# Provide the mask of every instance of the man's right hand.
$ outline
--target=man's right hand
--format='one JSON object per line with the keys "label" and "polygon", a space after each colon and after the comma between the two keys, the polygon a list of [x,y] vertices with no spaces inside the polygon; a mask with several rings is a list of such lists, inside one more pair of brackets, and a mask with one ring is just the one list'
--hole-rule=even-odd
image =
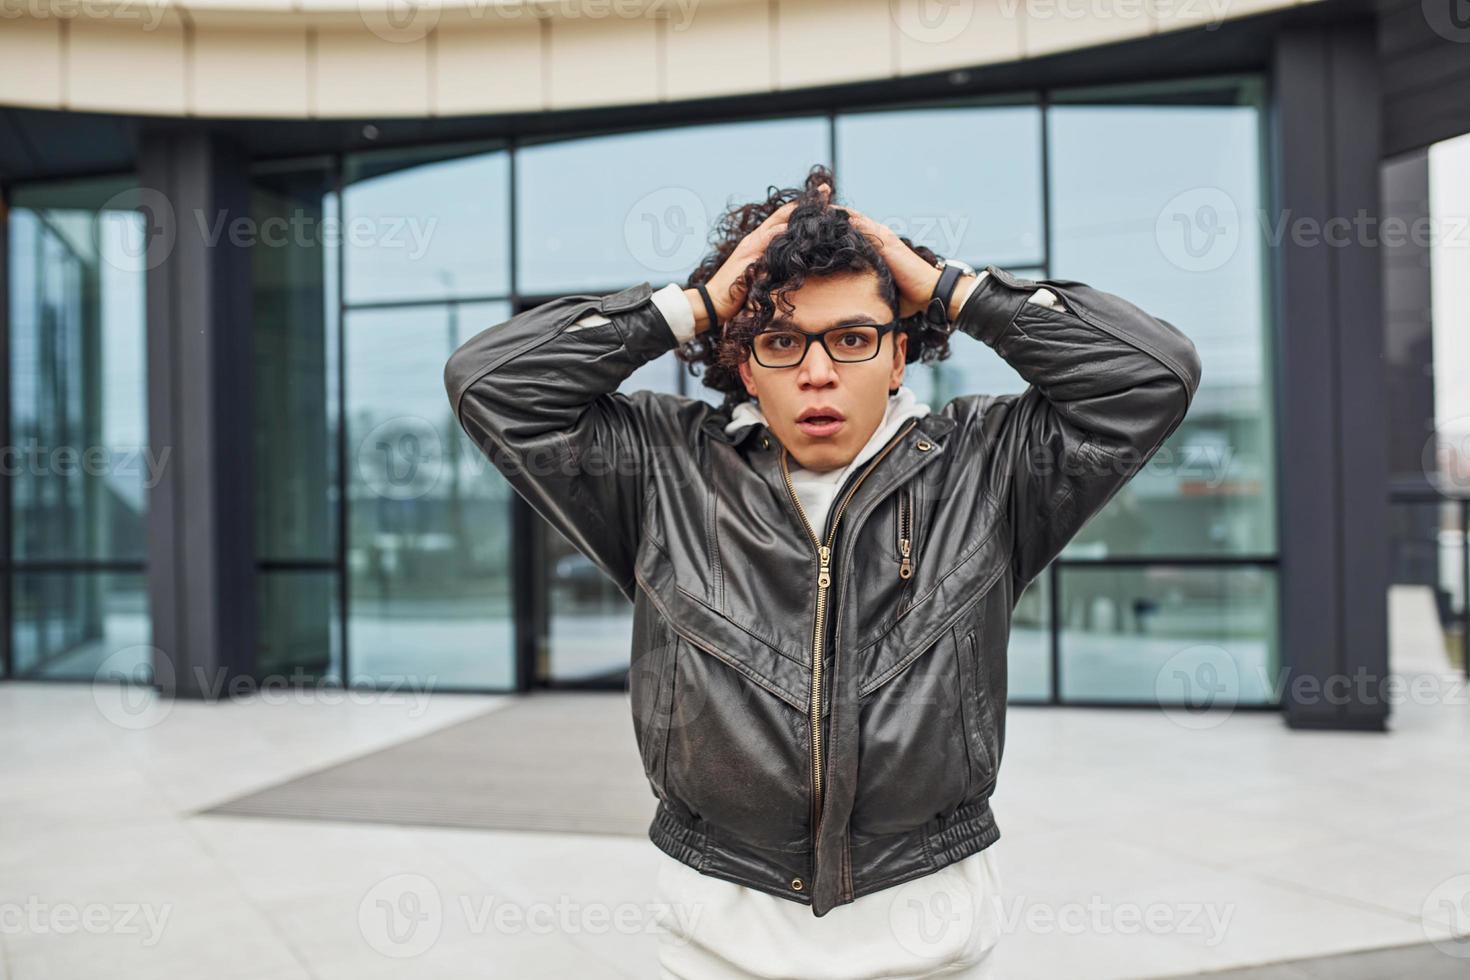
{"label": "man's right hand", "polygon": [[[774,238],[785,232],[789,215],[799,202],[791,201],[776,210],[757,227],[743,238],[729,257],[705,285],[721,322],[726,322],[738,313],[745,303],[747,290],[744,281],[744,275],[749,266],[761,256]],[[710,327],[708,311],[697,289],[690,288],[683,291],[694,315],[696,335]],[[818,186],[825,199],[830,196],[830,186],[823,184]]]}

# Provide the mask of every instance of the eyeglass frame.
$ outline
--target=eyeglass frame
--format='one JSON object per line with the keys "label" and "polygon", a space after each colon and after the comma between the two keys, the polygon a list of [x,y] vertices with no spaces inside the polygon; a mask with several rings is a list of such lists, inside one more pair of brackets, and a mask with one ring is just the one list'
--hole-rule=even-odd
{"label": "eyeglass frame", "polygon": [[[794,327],[764,328],[752,336],[750,347],[752,358],[763,367],[773,370],[779,370],[799,367],[804,361],[814,341],[819,341],[831,361],[835,364],[863,363],[876,358],[881,349],[884,336],[899,329],[903,322],[903,318],[896,318],[884,324],[860,323],[838,324],[817,332],[808,332]],[[805,346],[798,360],[791,364],[776,366],[765,364],[756,352],[757,345],[754,339],[764,333],[795,333],[801,335],[805,340]],[[877,328],[878,334],[873,354],[860,359],[840,359],[834,355],[826,340],[826,335],[839,330],[850,330],[865,327]]]}

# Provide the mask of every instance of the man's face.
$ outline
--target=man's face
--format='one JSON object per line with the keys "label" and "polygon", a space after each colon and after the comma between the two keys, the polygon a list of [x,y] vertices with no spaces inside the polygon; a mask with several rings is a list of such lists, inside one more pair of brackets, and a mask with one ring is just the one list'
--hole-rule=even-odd
{"label": "man's face", "polygon": [[[898,387],[904,375],[907,337],[891,331],[883,336],[876,356],[860,362],[834,361],[819,342],[813,342],[799,365],[785,368],[768,368],[749,356],[739,369],[748,394],[757,399],[772,432],[801,466],[816,471],[836,469],[850,463],[876,430],[885,412],[890,390]],[[807,280],[799,289],[784,294],[795,307],[789,316],[771,323],[765,330],[786,326],[811,334],[838,324],[886,324],[894,317],[891,307],[879,296],[877,275],[851,273]],[[812,419],[814,410],[830,419]]]}

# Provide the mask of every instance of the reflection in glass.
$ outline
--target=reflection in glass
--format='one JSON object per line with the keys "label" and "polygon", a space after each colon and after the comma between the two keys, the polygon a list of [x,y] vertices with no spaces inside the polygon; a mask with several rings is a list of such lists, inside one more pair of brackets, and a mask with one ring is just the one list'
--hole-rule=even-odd
{"label": "reflection in glass", "polygon": [[399,682],[417,686],[508,689],[514,679],[509,485],[456,423],[443,387],[443,368],[451,353],[473,335],[510,317],[505,303],[476,303],[348,312],[345,326],[347,451],[350,682]]}
{"label": "reflection in glass", "polygon": [[712,223],[728,204],[766,199],[767,184],[799,185],[812,165],[827,162],[829,129],[821,116],[783,120],[694,126],[591,138],[526,147],[517,152],[518,290],[523,295],[564,295],[572,291],[608,292],[646,281],[657,288],[671,281],[683,281],[706,251]]}
{"label": "reflection in glass", "polygon": [[[329,236],[310,234],[287,237],[269,246],[264,240],[251,250],[254,297],[255,524],[257,557],[263,560],[335,560],[337,517],[336,507],[337,343],[337,253]],[[323,169],[256,174],[253,187],[252,214],[263,229],[272,221],[291,221],[306,229],[318,229],[336,220],[336,198],[330,191],[331,174]]]}
{"label": "reflection in glass", "polygon": [[349,304],[496,296],[509,294],[509,156],[505,151],[483,152],[451,159],[435,159],[443,151],[433,149],[408,153],[360,154],[347,158],[344,176],[345,299]]}
{"label": "reflection in glass", "polygon": [[1080,534],[1064,554],[1074,557],[1276,553],[1271,391],[1263,237],[1257,217],[1261,209],[1259,111],[1254,105],[1180,106],[1059,105],[1050,110],[1051,272],[1115,294],[1176,325],[1196,343],[1204,367],[1202,384],[1186,420],[1151,461]]}
{"label": "reflection in glass", "polygon": [[1248,566],[1211,568],[1179,566],[1083,568],[1065,565],[1061,570],[1061,692],[1063,699],[1128,701],[1195,704],[1210,696],[1218,703],[1261,704],[1277,701],[1277,594],[1275,570]]}
{"label": "reflection in glass", "polygon": [[16,677],[91,680],[105,667],[105,674],[141,678],[150,677],[152,657],[150,616],[144,575],[131,573],[46,571],[15,573],[12,579],[14,665]]}
{"label": "reflection in glass", "polygon": [[960,259],[980,268],[987,264],[1032,266],[1043,263],[1041,132],[1041,112],[1036,106],[969,106],[841,114],[836,119],[837,171],[840,198],[899,234],[946,257]]}
{"label": "reflection in glass", "polygon": [[10,219],[10,334],[11,430],[8,444],[14,447],[12,555],[18,559],[145,559],[146,496],[168,458],[152,452],[147,442],[144,333],[143,216],[133,210],[100,209],[131,185],[116,181],[93,181],[17,189]]}
{"label": "reflection in glass", "polygon": [[1013,611],[1008,656],[1008,699],[1026,701],[1045,701],[1051,697],[1051,656],[1049,601],[1049,569],[1043,571],[1021,594]]}
{"label": "reflection in glass", "polygon": [[342,676],[340,618],[337,600],[337,570],[276,569],[260,571],[257,576],[258,632],[256,676],[262,678],[340,681]]}

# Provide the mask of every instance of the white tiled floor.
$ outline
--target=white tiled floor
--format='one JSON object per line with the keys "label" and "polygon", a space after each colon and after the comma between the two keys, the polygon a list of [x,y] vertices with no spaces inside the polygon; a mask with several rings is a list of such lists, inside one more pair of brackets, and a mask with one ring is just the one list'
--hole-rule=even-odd
{"label": "white tiled floor", "polygon": [[[0,980],[174,978],[366,980],[424,977],[652,977],[656,952],[653,847],[643,839],[191,816],[197,809],[500,707],[504,699],[448,695],[336,703],[175,704],[159,724],[138,730],[109,723],[88,685],[0,684]],[[1420,919],[1435,888],[1470,869],[1470,692],[1442,686],[1440,704],[1398,704],[1390,734],[1290,733],[1274,714],[1239,712],[1214,729],[1191,730],[1151,711],[1011,708],[997,814],[1001,827],[1003,962],[1007,979],[1153,977],[1429,939]]]}

